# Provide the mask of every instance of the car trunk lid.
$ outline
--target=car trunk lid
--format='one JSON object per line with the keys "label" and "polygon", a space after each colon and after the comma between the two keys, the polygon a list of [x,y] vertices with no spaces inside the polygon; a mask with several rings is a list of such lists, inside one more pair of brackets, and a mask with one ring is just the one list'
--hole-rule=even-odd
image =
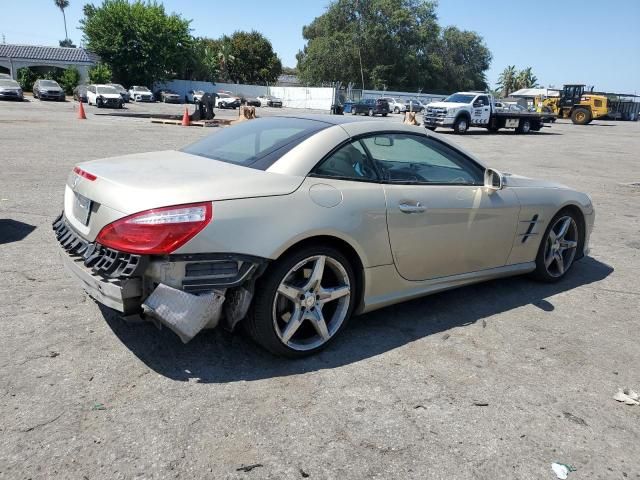
{"label": "car trunk lid", "polygon": [[[96,179],[92,180],[72,172],[68,177],[65,198],[65,215],[75,229],[86,239],[92,240],[105,225],[117,219],[137,212],[160,207],[208,201],[216,201],[252,197],[284,195],[294,192],[305,178],[253,169],[178,151],[160,151],[109,158],[83,163],[78,166]],[[86,208],[91,210],[87,223],[82,216]],[[92,203],[87,208],[86,201]]]}

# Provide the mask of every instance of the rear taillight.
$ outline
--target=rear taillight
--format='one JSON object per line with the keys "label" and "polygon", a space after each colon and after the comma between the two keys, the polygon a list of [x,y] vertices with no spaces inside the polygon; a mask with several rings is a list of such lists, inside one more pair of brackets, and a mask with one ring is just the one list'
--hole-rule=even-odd
{"label": "rear taillight", "polygon": [[74,167],[73,172],[79,176],[89,180],[92,181],[96,180],[97,178],[96,176],[78,167]]}
{"label": "rear taillight", "polygon": [[153,209],[134,214],[116,221],[104,227],[97,236],[96,242],[107,247],[123,252],[139,254],[162,255],[169,254],[182,246],[208,225],[212,218],[212,206],[210,202],[194,204],[182,205]]}

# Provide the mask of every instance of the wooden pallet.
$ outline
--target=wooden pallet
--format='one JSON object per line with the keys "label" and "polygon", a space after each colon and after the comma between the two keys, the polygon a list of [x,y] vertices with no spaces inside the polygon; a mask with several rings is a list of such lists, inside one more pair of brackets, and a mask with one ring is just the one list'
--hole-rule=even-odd
{"label": "wooden pallet", "polygon": [[[231,122],[231,120],[217,120],[213,120],[193,121],[190,122],[190,126],[209,127],[228,126]],[[151,120],[152,123],[168,124],[175,125],[182,125],[182,120],[174,119],[156,118],[152,117]]]}

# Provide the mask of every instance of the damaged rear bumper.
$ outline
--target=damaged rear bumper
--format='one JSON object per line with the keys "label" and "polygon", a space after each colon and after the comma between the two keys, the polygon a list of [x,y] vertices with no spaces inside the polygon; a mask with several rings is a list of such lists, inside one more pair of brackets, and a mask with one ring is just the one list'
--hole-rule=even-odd
{"label": "damaged rear bumper", "polygon": [[88,242],[78,235],[61,214],[54,222],[53,227],[61,247],[60,255],[67,271],[78,280],[86,292],[97,301],[128,316],[145,313],[177,333],[184,342],[189,341],[201,328],[214,328],[224,313],[228,326],[231,330],[243,318],[250,304],[253,281],[262,274],[268,263],[267,259],[239,254],[219,253],[186,254],[162,256],[133,255],[106,248],[100,244]]}

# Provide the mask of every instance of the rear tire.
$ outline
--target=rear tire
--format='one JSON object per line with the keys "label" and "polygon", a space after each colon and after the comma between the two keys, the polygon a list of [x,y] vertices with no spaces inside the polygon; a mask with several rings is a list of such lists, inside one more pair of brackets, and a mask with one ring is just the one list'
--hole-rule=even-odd
{"label": "rear tire", "polygon": [[[344,327],[352,313],[356,303],[356,278],[351,265],[341,252],[331,247],[312,245],[292,252],[271,264],[265,273],[258,281],[249,315],[244,321],[245,328],[255,342],[274,354],[291,358],[300,358],[314,354],[328,346],[338,335]],[[344,294],[331,300],[325,300],[321,306],[312,302],[323,302],[322,298],[332,288],[336,294],[339,288]],[[315,284],[313,277],[318,267],[320,257],[322,265],[317,287],[306,287]],[[289,336],[287,330],[293,318],[297,320],[292,326],[297,326]]]}
{"label": "rear tire", "polygon": [[531,128],[531,123],[529,119],[521,119],[519,123],[519,125],[516,129],[516,133],[521,134],[527,134],[530,132]]}
{"label": "rear tire", "polygon": [[581,125],[586,125],[592,121],[592,117],[591,113],[588,109],[584,108],[576,108],[571,114],[571,119],[574,124]]}
{"label": "rear tire", "polygon": [[400,112],[400,109],[397,107],[394,108],[394,113],[397,114],[401,113]]}
{"label": "rear tire", "polygon": [[373,117],[374,115],[374,113],[372,109],[369,109],[368,113],[366,114],[369,116]]}

